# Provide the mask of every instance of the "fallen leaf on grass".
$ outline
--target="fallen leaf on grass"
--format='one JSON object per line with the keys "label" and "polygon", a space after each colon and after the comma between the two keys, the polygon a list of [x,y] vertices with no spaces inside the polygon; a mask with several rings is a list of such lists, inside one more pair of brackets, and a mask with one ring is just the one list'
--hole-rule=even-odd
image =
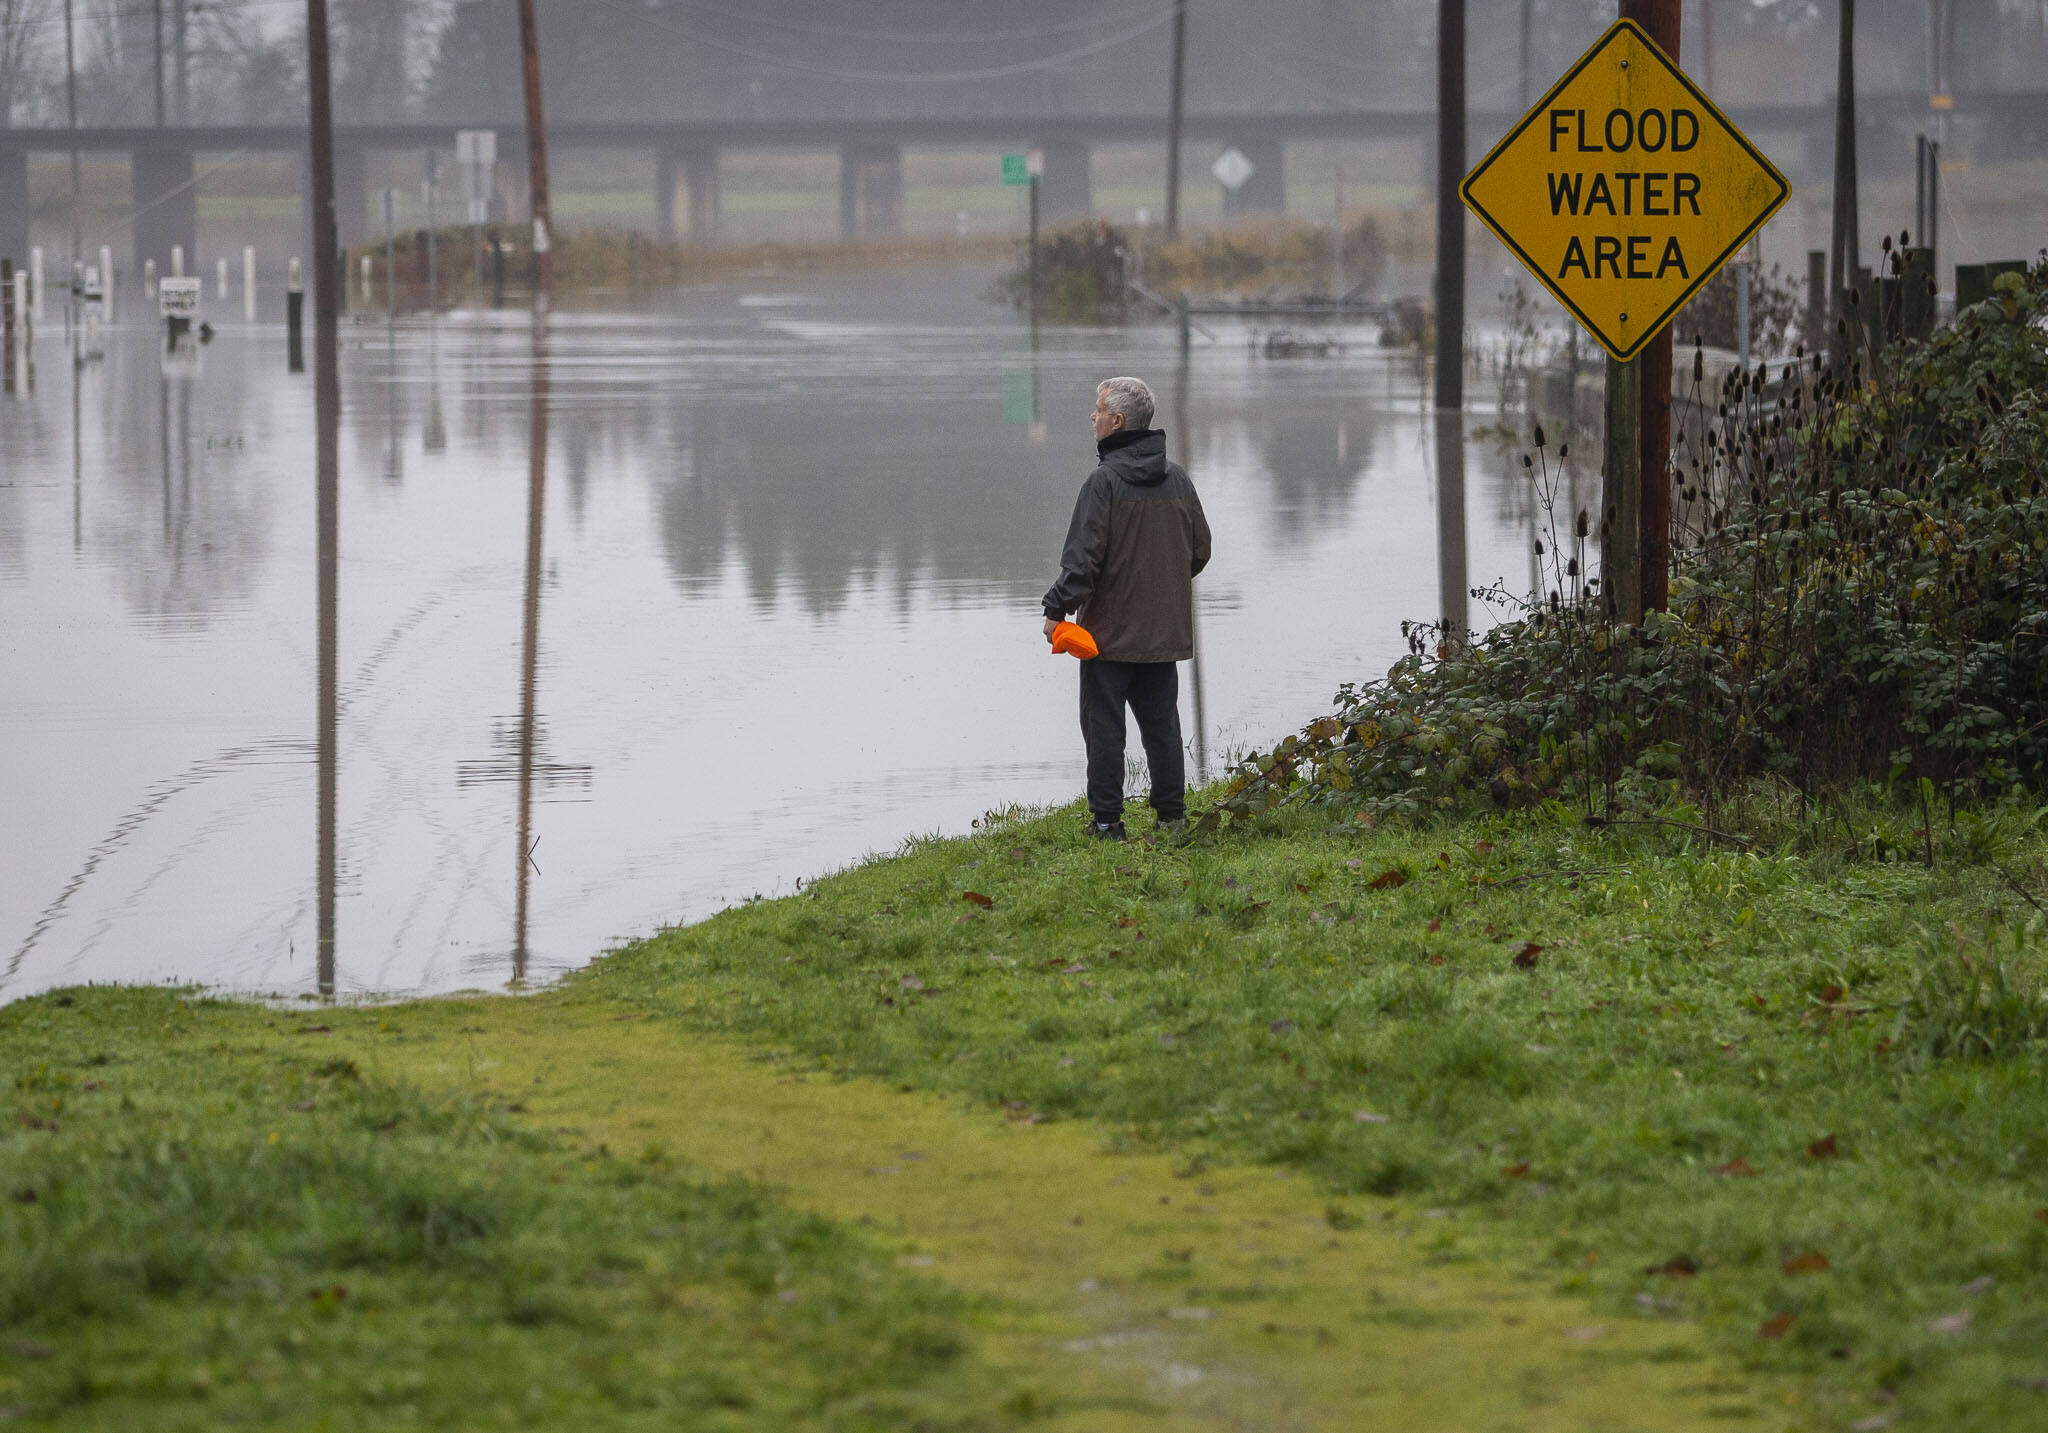
{"label": "fallen leaf on grass", "polygon": [[1756,1338],[1763,1340],[1773,1340],[1783,1337],[1797,1321],[1797,1315],[1788,1312],[1778,1314],[1764,1321],[1756,1331]]}
{"label": "fallen leaf on grass", "polygon": [[1530,1169],[1530,1164],[1527,1160],[1501,1167],[1500,1172],[1502,1176],[1509,1178],[1521,1178],[1526,1177]]}
{"label": "fallen leaf on grass", "polygon": [[1383,1114],[1361,1109],[1354,1111],[1352,1118],[1355,1123],[1364,1124],[1384,1124],[1389,1122],[1389,1116]]}
{"label": "fallen leaf on grass", "polygon": [[1929,1330],[1937,1333],[1958,1335],[1968,1331],[1974,1321],[1974,1310],[1965,1309],[1931,1320],[1927,1325]]}
{"label": "fallen leaf on grass", "polygon": [[1445,965],[1446,961],[1446,957],[1441,953],[1433,953],[1428,958],[1428,964],[1434,967],[1441,967]]}
{"label": "fallen leaf on grass", "polygon": [[1071,963],[1068,957],[1060,956],[1048,959],[1045,963],[1049,968],[1058,969],[1065,969]]}
{"label": "fallen leaf on grass", "polygon": [[1739,1155],[1722,1166],[1715,1167],[1711,1172],[1717,1175],[1734,1178],[1756,1177],[1758,1171]]}
{"label": "fallen leaf on grass", "polygon": [[1131,928],[1138,925],[1138,919],[1133,916],[1125,915],[1117,918],[1117,925],[1121,928]]}
{"label": "fallen leaf on grass", "polygon": [[921,991],[925,989],[923,982],[917,977],[913,975],[904,975],[899,978],[899,988],[908,991]]}
{"label": "fallen leaf on grass", "polygon": [[1425,929],[1429,933],[1439,933],[1442,928],[1442,918],[1432,918],[1426,925]]}
{"label": "fallen leaf on grass", "polygon": [[1839,1154],[1836,1134],[1830,1133],[1811,1142],[1806,1148],[1806,1152],[1809,1157],[1818,1160],[1835,1158]]}
{"label": "fallen leaf on grass", "polygon": [[991,909],[994,904],[992,898],[982,893],[970,890],[963,893],[963,900],[981,909]]}
{"label": "fallen leaf on grass", "polygon": [[1781,1264],[1781,1272],[1787,1275],[1796,1275],[1829,1271],[1831,1267],[1830,1260],[1820,1251],[1810,1251],[1805,1253],[1785,1259]]}
{"label": "fallen leaf on grass", "polygon": [[1512,959],[1516,968],[1527,970],[1535,968],[1538,963],[1538,957],[1547,948],[1539,943],[1532,941],[1525,943]]}
{"label": "fallen leaf on grass", "polygon": [[1473,849],[1475,854],[1482,856],[1490,855],[1495,849],[1495,843],[1488,840],[1483,840],[1475,844]]}
{"label": "fallen leaf on grass", "polygon": [[1006,854],[1012,859],[1022,859],[1027,853],[1025,848],[1019,847],[1011,847]]}
{"label": "fallen leaf on grass", "polygon": [[1310,884],[1297,882],[1295,887],[1298,893],[1305,895],[1310,894],[1312,888]]}
{"label": "fallen leaf on grass", "polygon": [[1697,1261],[1691,1254],[1682,1253],[1674,1256],[1661,1265],[1653,1265],[1645,1268],[1645,1274],[1682,1278],[1696,1277],[1701,1269]]}
{"label": "fallen leaf on grass", "polygon": [[2048,1225],[2048,1206],[2034,1211],[2032,1217],[2037,1221]]}
{"label": "fallen leaf on grass", "polygon": [[1121,876],[1134,876],[1138,874],[1137,868],[1129,866],[1124,866],[1120,865],[1113,868],[1115,874]]}
{"label": "fallen leaf on grass", "polygon": [[1845,988],[1839,985],[1830,984],[1822,989],[1818,994],[1818,1000],[1823,1004],[1835,1004],[1840,1002],[1846,993]]}
{"label": "fallen leaf on grass", "polygon": [[1407,875],[1398,869],[1390,869],[1371,879],[1368,883],[1369,888],[1375,890],[1385,890],[1397,888],[1407,883],[1408,879]]}

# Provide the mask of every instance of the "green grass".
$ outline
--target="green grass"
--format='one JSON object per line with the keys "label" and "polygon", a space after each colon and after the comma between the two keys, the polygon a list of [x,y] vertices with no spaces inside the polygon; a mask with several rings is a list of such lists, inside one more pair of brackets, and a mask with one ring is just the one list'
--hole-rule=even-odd
{"label": "green grass", "polygon": [[969,841],[925,841],[804,889],[627,947],[578,979],[592,989],[706,1027],[805,1052],[831,1068],[1102,1123],[1133,1143],[1177,1142],[1191,1161],[1275,1161],[1312,1170],[1334,1192],[1403,1196],[1486,1214],[1506,1257],[1547,1257],[1558,1278],[1621,1317],[1699,1316],[1744,1361],[1810,1381],[1826,1405],[1953,1430],[2038,1428],[2048,1417],[2048,966],[2036,899],[2048,899],[2048,852],[2036,811],[1935,822],[1935,869],[1920,865],[1919,812],[1871,798],[1779,825],[1757,850],[1668,825],[1589,830],[1564,810],[1378,832],[1293,812],[1190,850],[1083,843],[1077,812],[994,822]]}
{"label": "green grass", "polygon": [[66,1428],[846,1428],[953,1427],[985,1398],[971,1387],[958,1296],[903,1272],[859,1234],[779,1207],[743,1182],[696,1182],[657,1152],[575,1152],[475,1099],[441,1099],[375,1078],[301,1033],[320,1018],[151,990],[75,990],[0,1009],[0,1097],[10,1102],[0,1152],[0,1413]]}

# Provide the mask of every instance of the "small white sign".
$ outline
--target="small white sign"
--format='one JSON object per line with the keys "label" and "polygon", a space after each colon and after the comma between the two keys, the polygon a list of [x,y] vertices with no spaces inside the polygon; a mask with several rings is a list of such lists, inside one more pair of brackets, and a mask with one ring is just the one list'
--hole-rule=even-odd
{"label": "small white sign", "polygon": [[1234,193],[1255,173],[1255,166],[1243,153],[1234,147],[1226,149],[1212,167],[1211,173],[1225,189]]}
{"label": "small white sign", "polygon": [[198,315],[203,281],[196,277],[163,277],[158,282],[160,316],[167,318],[194,318]]}
{"label": "small white sign", "polygon": [[1026,150],[1026,169],[1028,175],[1035,178],[1043,176],[1044,168],[1044,154],[1042,149],[1036,147]]}

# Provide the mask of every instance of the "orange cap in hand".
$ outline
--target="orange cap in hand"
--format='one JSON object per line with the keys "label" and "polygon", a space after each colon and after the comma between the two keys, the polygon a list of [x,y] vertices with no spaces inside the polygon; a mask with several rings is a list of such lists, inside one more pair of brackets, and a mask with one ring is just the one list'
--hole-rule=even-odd
{"label": "orange cap in hand", "polygon": [[1052,637],[1051,649],[1054,654],[1071,654],[1084,661],[1095,658],[1098,654],[1097,644],[1090,633],[1075,623],[1061,620],[1055,626]]}

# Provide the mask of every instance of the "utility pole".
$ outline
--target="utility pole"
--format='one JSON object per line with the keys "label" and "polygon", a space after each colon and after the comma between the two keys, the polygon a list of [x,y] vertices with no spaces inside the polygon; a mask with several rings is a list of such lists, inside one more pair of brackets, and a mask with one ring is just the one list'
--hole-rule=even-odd
{"label": "utility pole", "polygon": [[326,0],[307,0],[307,53],[316,333],[316,379],[317,721],[317,986],[322,994],[334,993],[336,974],[336,870],[338,556],[338,286],[340,278],[335,211],[330,58]]}
{"label": "utility pole", "polygon": [[[72,260],[75,279],[82,254],[81,182],[80,153],[75,139],[78,125],[73,14],[73,0],[64,0],[64,23],[66,70],[66,98],[68,127],[73,132],[70,157],[72,240]],[[102,276],[102,293],[107,292],[108,276]]]}
{"label": "utility pole", "polygon": [[1466,169],[1466,0],[1439,0],[1438,171],[1436,304],[1435,405],[1439,411],[1462,409],[1462,386],[1465,261],[1464,205],[1458,189]]}
{"label": "utility pole", "polygon": [[190,125],[188,75],[187,18],[189,0],[174,0],[175,5],[173,31],[176,115],[180,125]]}
{"label": "utility pole", "polygon": [[1518,99],[1517,111],[1526,111],[1531,101],[1531,83],[1533,36],[1533,0],[1521,0],[1520,15]]}
{"label": "utility pole", "polygon": [[1701,86],[1711,98],[1714,92],[1714,38],[1713,9],[1714,0],[1699,0],[1701,12]]}
{"label": "utility pole", "polygon": [[163,0],[153,0],[154,52],[154,109],[156,126],[161,129],[166,123],[166,108],[164,58]]}
{"label": "utility pole", "polygon": [[[1840,0],[1838,43],[1838,70],[1831,241],[1829,267],[1830,317],[1837,325],[1847,316],[1846,291],[1855,283],[1860,259],[1860,237],[1858,233],[1854,46],[1855,0]],[[1846,362],[1847,342],[1838,332],[1830,336],[1837,363]]]}
{"label": "utility pole", "polygon": [[518,0],[525,95],[526,128],[530,177],[530,207],[533,230],[535,309],[545,313],[551,302],[553,273],[545,125],[543,108],[535,0]]}
{"label": "utility pole", "polygon": [[1169,85],[1169,115],[1166,166],[1165,233],[1168,239],[1177,238],[1179,217],[1181,148],[1183,119],[1186,23],[1186,0],[1175,0],[1171,44],[1171,63]]}
{"label": "utility pole", "polygon": [[[1673,359],[1671,330],[1668,324],[1644,344],[1631,364],[1637,385],[1639,505],[1640,610],[1663,610],[1668,606],[1671,496],[1670,459],[1671,400]],[[1621,0],[1620,17],[1635,20],[1675,65],[1680,58],[1681,0]]]}

